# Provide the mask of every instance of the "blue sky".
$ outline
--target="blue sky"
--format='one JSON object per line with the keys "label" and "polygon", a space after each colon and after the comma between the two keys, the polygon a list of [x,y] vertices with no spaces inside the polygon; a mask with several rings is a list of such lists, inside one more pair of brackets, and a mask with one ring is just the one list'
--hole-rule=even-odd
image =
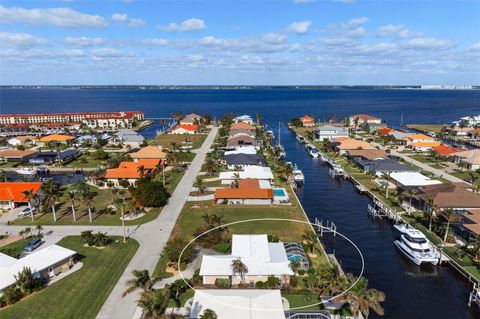
{"label": "blue sky", "polygon": [[113,0],[97,1],[14,1],[2,0],[0,4],[0,84],[293,84],[435,84],[480,85],[480,1],[387,1],[342,0],[188,1],[117,1]]}

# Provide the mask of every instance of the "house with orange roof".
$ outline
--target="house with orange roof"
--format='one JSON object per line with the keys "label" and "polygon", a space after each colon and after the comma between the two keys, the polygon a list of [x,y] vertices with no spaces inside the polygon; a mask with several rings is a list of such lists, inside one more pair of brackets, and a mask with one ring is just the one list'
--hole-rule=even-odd
{"label": "house with orange roof", "polygon": [[182,119],[180,120],[179,124],[182,125],[197,125],[201,122],[205,120],[203,117],[195,113],[192,113],[187,115]]}
{"label": "house with orange roof", "polygon": [[270,187],[266,188],[262,188],[264,183],[260,183],[259,180],[253,179],[245,179],[239,181],[238,188],[217,188],[215,192],[214,199],[215,203],[237,204],[246,205],[269,205],[273,203],[274,197],[273,191]]}
{"label": "house with orange roof", "polygon": [[410,134],[406,137],[403,140],[404,144],[408,146],[409,146],[413,143],[426,142],[432,142],[436,140],[434,138],[424,134],[419,134],[413,133],[415,134]]}
{"label": "house with orange roof", "polygon": [[42,183],[40,182],[0,182],[0,208],[5,209],[13,209],[19,205],[28,203],[28,199],[23,192],[27,191],[31,191],[35,196],[39,193]]}
{"label": "house with orange roof", "polygon": [[339,138],[335,138],[332,143],[333,147],[337,151],[341,154],[345,154],[348,150],[361,150],[359,149],[368,150],[375,150],[376,148],[372,145],[369,143],[364,141],[351,138],[346,138],[343,137]]}
{"label": "house with orange roof", "polygon": [[448,145],[443,144],[441,145],[433,148],[433,151],[440,156],[445,157],[450,156],[454,154],[462,151],[462,150],[448,146]]}
{"label": "house with orange roof", "polygon": [[38,153],[38,151],[32,150],[23,150],[11,149],[8,149],[0,151],[0,161],[22,161],[20,162],[26,161],[30,158],[34,156]]}
{"label": "house with orange roof", "polygon": [[424,152],[429,151],[437,147],[441,146],[442,143],[438,141],[429,141],[425,142],[415,142],[410,144],[410,147],[415,150],[417,151]]}
{"label": "house with orange roof", "polygon": [[235,123],[230,126],[230,131],[239,130],[246,130],[252,132],[256,132],[256,127],[252,125],[245,122],[237,122],[239,123]]}
{"label": "house with orange roof", "polygon": [[480,128],[476,128],[478,129],[474,129],[467,132],[467,136],[473,139],[480,139]]}
{"label": "house with orange roof", "polygon": [[161,163],[160,159],[139,159],[138,161],[132,162],[121,162],[117,168],[109,169],[106,170],[105,178],[107,182],[111,182],[117,187],[121,187],[124,183],[121,181],[127,181],[131,185],[135,185],[136,181],[142,177],[142,169],[144,170],[143,174],[146,175],[152,171]]}
{"label": "house with orange roof", "polygon": [[390,134],[391,133],[395,131],[395,130],[391,128],[386,127],[384,128],[380,128],[375,132],[379,135],[385,136]]}
{"label": "house with orange roof", "polygon": [[169,131],[169,134],[196,134],[198,130],[198,125],[192,124],[181,124]]}
{"label": "house with orange roof", "polygon": [[150,145],[140,149],[140,150],[136,152],[130,153],[130,155],[133,159],[135,163],[136,162],[143,159],[148,159],[163,160],[165,159],[167,154],[163,150],[163,148],[159,146]]}
{"label": "house with orange roof", "polygon": [[40,145],[44,145],[48,143],[49,142],[56,142],[64,144],[67,144],[74,140],[75,140],[76,137],[75,136],[59,134],[51,134],[53,135],[49,135],[41,137],[38,141],[38,142]]}
{"label": "house with orange roof", "polygon": [[316,125],[315,122],[314,118],[308,115],[306,115],[300,118],[304,127],[314,127]]}

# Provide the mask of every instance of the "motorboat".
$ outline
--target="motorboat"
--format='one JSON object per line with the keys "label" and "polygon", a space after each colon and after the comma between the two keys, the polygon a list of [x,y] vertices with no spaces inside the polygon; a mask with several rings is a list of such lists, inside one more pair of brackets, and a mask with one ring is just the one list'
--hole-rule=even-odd
{"label": "motorboat", "polygon": [[294,169],[293,172],[293,176],[294,180],[297,184],[301,184],[304,183],[304,176],[303,172],[299,169]]}
{"label": "motorboat", "polygon": [[400,239],[394,241],[395,246],[409,259],[414,263],[419,266],[422,264],[428,264],[437,265],[441,258],[441,254],[434,245],[430,243],[424,234],[418,230],[411,228],[404,224],[394,225],[394,226],[400,233]]}
{"label": "motorboat", "polygon": [[33,175],[37,173],[37,168],[31,167],[20,167],[20,168],[15,170],[16,173],[23,175]]}
{"label": "motorboat", "polygon": [[315,148],[313,148],[309,150],[309,153],[312,158],[318,158],[319,154],[318,150]]}
{"label": "motorboat", "polygon": [[298,141],[303,144],[307,142],[306,141],[304,137],[298,134],[296,136],[297,141]]}

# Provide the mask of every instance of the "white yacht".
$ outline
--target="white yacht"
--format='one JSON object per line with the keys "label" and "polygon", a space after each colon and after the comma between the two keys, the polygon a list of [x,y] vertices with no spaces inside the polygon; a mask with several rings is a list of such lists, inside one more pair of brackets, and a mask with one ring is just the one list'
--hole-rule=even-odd
{"label": "white yacht", "polygon": [[319,154],[318,150],[315,148],[313,148],[309,150],[309,153],[312,158],[318,158]]}
{"label": "white yacht", "polygon": [[303,172],[299,169],[294,169],[293,172],[293,177],[296,183],[298,184],[302,184],[304,181],[304,176]]}
{"label": "white yacht", "polygon": [[423,233],[413,228],[410,228],[404,224],[399,225],[393,225],[401,234],[400,239],[394,241],[395,246],[400,249],[403,254],[414,263],[419,266],[424,263],[429,263],[433,265],[437,265],[441,257],[440,252],[431,244]]}
{"label": "white yacht", "polygon": [[37,169],[33,167],[20,167],[20,168],[15,170],[16,173],[23,175],[33,175],[37,173]]}
{"label": "white yacht", "polygon": [[299,142],[303,144],[307,142],[306,141],[304,137],[298,134],[297,133],[296,138]]}

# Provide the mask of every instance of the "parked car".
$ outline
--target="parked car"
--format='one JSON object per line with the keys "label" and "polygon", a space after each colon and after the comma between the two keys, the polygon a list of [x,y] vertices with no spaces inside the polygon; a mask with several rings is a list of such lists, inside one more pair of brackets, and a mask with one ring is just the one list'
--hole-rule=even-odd
{"label": "parked car", "polygon": [[27,244],[24,249],[25,252],[31,252],[37,248],[42,245],[43,241],[42,243],[41,239],[34,239]]}
{"label": "parked car", "polygon": [[23,209],[18,213],[18,217],[26,217],[31,215],[31,212],[35,210],[34,208],[27,207]]}

